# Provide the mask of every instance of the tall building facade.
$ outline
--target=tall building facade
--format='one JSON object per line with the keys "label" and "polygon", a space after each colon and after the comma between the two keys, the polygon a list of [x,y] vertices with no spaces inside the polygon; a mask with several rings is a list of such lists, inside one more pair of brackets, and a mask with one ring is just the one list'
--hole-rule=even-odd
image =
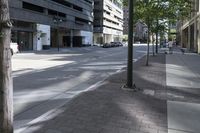
{"label": "tall building facade", "polygon": [[119,0],[94,0],[94,44],[111,43],[109,42],[116,41],[121,41],[123,37],[123,9],[122,2]]}
{"label": "tall building facade", "polygon": [[21,50],[38,50],[47,49],[51,47],[73,47],[91,44],[93,43],[93,0],[9,0],[10,8],[10,14],[13,25],[12,32],[12,36],[11,40],[18,43]]}
{"label": "tall building facade", "polygon": [[123,8],[123,22],[124,20],[123,24],[124,22],[123,27],[123,33],[124,35],[128,35],[128,31],[129,25],[128,26],[129,18],[129,7],[125,6]]}
{"label": "tall building facade", "polygon": [[190,17],[188,19],[181,21],[179,21],[177,25],[178,29],[177,29],[178,31],[177,40],[179,44],[180,45],[184,48],[186,48],[192,52],[200,53],[200,32],[199,34],[200,28],[200,11],[199,4],[200,4],[199,0],[193,0],[192,5],[192,11],[191,9]]}
{"label": "tall building facade", "polygon": [[[143,22],[139,20],[138,21],[134,26],[133,24],[134,30],[134,39],[135,43],[137,41],[143,42],[146,42],[147,38],[147,34],[148,30],[147,25]],[[123,7],[123,10],[124,14],[123,12],[124,17],[123,15],[124,20],[123,29],[123,33],[124,35],[128,35],[129,25],[129,8],[126,6]]]}

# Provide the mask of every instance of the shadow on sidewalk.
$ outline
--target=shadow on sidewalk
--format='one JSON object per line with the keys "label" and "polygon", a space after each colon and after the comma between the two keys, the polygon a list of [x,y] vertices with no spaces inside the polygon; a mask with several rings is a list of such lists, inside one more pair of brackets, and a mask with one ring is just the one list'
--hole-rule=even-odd
{"label": "shadow on sidewalk", "polygon": [[154,132],[152,133],[160,132],[167,133],[167,104],[165,99],[166,95],[166,83],[165,60],[165,55],[161,55],[151,58],[151,66],[148,67],[144,66],[145,58],[142,59],[136,63],[134,63],[134,81],[139,88],[144,90],[141,92],[133,92],[125,91],[121,89],[126,80],[126,72],[124,71],[108,78],[105,82],[105,84],[94,90],[88,91],[77,96],[68,103],[62,107],[52,113],[51,115],[55,115],[55,117],[49,119],[47,115],[46,119],[39,123],[34,123],[27,126],[31,126],[23,132],[46,133],[104,133],[119,133]]}

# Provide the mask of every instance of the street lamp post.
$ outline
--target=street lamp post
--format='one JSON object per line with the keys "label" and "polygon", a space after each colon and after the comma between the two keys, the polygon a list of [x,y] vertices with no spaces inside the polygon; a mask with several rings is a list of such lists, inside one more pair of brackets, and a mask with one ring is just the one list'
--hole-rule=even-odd
{"label": "street lamp post", "polygon": [[54,24],[56,24],[57,29],[56,27],[56,32],[57,36],[56,34],[57,42],[56,40],[57,44],[57,48],[59,52],[60,51],[60,47],[59,36],[59,24],[63,22],[63,20],[59,18],[58,14],[58,12],[56,16],[54,16],[53,20]]}
{"label": "street lamp post", "polygon": [[133,12],[134,10],[133,5],[135,0],[129,0],[129,23],[128,38],[128,53],[127,68],[127,79],[126,88],[132,88],[133,86],[133,80],[132,82],[133,76],[132,72],[133,66]]}

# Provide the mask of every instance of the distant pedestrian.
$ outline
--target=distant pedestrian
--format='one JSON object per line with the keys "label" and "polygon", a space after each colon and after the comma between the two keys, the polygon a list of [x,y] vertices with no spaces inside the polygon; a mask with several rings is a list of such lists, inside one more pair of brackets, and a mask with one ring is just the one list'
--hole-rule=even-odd
{"label": "distant pedestrian", "polygon": [[173,41],[169,41],[168,44],[169,49],[169,53],[172,54],[173,52]]}

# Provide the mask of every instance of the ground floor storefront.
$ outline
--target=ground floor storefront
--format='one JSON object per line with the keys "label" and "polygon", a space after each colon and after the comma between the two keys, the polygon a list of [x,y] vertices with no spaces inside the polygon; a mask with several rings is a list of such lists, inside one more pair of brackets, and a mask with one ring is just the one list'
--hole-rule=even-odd
{"label": "ground floor storefront", "polygon": [[19,50],[22,51],[32,50],[34,49],[33,46],[33,36],[35,31],[36,33],[36,28],[35,30],[34,25],[35,24],[26,22],[18,21],[14,21],[13,19],[13,26],[14,26],[11,33],[11,41],[17,43],[18,43],[19,47]]}
{"label": "ground floor storefront", "polygon": [[114,42],[118,42],[122,41],[123,37],[122,35],[118,35],[108,34],[94,33],[94,44],[100,44]]}
{"label": "ground floor storefront", "polygon": [[13,22],[12,35],[11,40],[12,42],[16,42],[19,46],[19,50],[22,51],[36,50],[37,51],[49,49],[52,47],[78,47],[85,46],[89,45],[89,46],[93,45],[93,32],[81,30],[66,28],[56,27],[52,27],[49,25],[39,24],[14,20],[12,20]]}
{"label": "ground floor storefront", "polygon": [[94,37],[93,41],[94,39],[94,44],[101,44],[113,42],[119,42],[120,40],[120,43],[123,39],[123,32],[122,30],[118,30],[106,27],[103,27],[102,30],[98,30],[102,28],[99,27],[99,29],[97,26],[96,31],[94,31]]}
{"label": "ground floor storefront", "polygon": [[199,32],[200,28],[200,17],[196,16],[196,17],[181,27],[180,31],[179,40],[180,44],[183,48],[187,48],[189,51],[197,53],[200,53],[200,36]]}
{"label": "ground floor storefront", "polygon": [[51,45],[49,46],[54,47],[77,47],[88,46],[86,45],[90,46],[93,45],[93,34],[92,32],[76,30],[72,29],[65,29],[51,28]]}

